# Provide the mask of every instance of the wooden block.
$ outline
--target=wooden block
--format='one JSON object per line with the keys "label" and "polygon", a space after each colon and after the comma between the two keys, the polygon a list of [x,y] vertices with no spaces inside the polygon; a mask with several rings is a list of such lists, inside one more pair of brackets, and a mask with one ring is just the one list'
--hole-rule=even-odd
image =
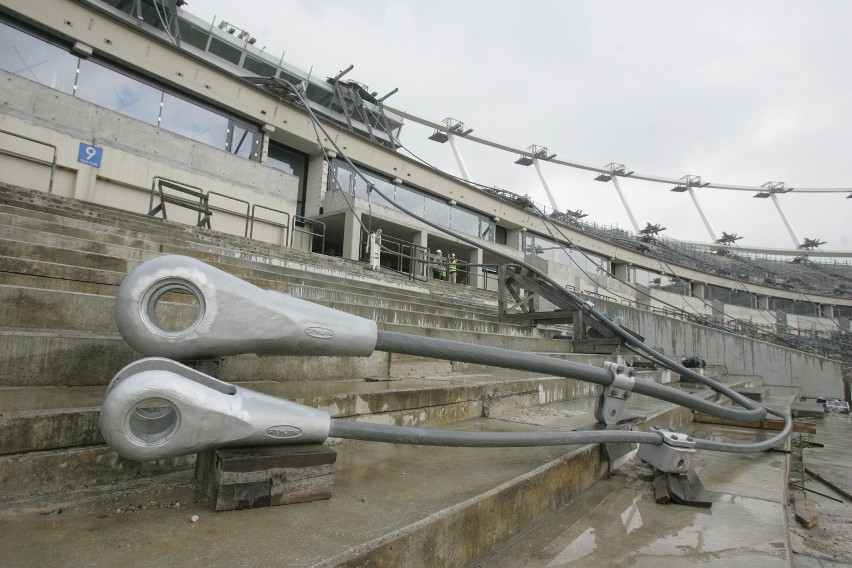
{"label": "wooden block", "polygon": [[[703,423],[744,427],[772,430],[782,430],[785,424],[783,420],[767,419],[755,422],[739,422],[727,419],[720,418],[698,412],[693,412],[693,418],[694,422]],[[793,432],[816,434],[816,424],[811,422],[794,421],[793,426]]]}
{"label": "wooden block", "polygon": [[196,480],[216,511],[231,510],[272,506],[326,499],[331,498],[334,475],[335,451],[322,444],[239,448],[212,450],[198,454],[196,465]]}
{"label": "wooden block", "polygon": [[803,526],[806,528],[811,528],[817,524],[819,519],[816,503],[808,498],[801,497],[796,499],[794,504],[796,520]]}
{"label": "wooden block", "polygon": [[653,481],[653,486],[656,504],[667,504],[671,499],[667,485],[666,474],[658,474]]}

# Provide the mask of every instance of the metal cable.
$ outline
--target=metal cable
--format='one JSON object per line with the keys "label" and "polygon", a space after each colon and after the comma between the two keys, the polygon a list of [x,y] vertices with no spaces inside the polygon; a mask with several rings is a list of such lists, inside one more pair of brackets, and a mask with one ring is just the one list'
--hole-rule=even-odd
{"label": "metal cable", "polygon": [[539,432],[472,432],[405,427],[370,423],[341,419],[333,419],[330,424],[329,437],[402,444],[457,447],[526,447],[604,443],[637,443],[659,445],[663,443],[663,435],[656,433],[624,430]]}
{"label": "metal cable", "polygon": [[[613,374],[606,369],[537,354],[463,343],[452,341],[379,330],[375,350],[507,368],[576,379],[600,385],[607,386],[613,382]],[[635,379],[633,392],[676,404],[725,419],[747,422],[759,420],[765,416],[767,410],[753,401],[747,409],[724,406],[696,397],[686,392],[645,380]]]}

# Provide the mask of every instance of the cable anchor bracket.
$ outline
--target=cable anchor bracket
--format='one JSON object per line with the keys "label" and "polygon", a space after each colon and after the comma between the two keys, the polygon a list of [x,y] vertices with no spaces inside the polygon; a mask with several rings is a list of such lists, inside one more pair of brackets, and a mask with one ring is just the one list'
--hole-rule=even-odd
{"label": "cable anchor bracket", "polygon": [[608,385],[597,385],[597,399],[594,412],[596,420],[607,425],[617,424],[622,418],[623,410],[627,400],[631,397],[635,382],[635,372],[633,368],[606,360],[603,365],[613,376],[613,381]]}

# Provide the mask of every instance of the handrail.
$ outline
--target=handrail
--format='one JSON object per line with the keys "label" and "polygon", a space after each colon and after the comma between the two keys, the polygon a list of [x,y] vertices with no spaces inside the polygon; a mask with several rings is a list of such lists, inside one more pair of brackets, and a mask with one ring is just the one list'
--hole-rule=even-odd
{"label": "handrail", "polygon": [[51,148],[53,151],[52,161],[50,162],[29,156],[6,150],[0,150],[0,154],[13,157],[34,163],[44,165],[50,165],[51,169],[48,191],[49,194],[52,194],[54,180],[57,161],[57,147],[54,145],[9,131],[0,129],[0,133],[6,134],[20,139]]}
{"label": "handrail", "polygon": [[253,238],[254,223],[257,218],[255,213],[256,209],[263,209],[285,215],[287,220],[284,224],[269,220],[263,219],[258,220],[270,225],[282,228],[285,230],[284,246],[290,246],[290,213],[262,205],[254,204],[251,209],[251,221],[250,225],[249,238]]}
{"label": "handrail", "polygon": [[[325,246],[326,224],[325,222],[310,219],[300,215],[293,215],[293,227],[290,246],[292,246],[292,240],[295,236],[296,232],[307,234],[313,237],[320,237],[320,253],[325,255]],[[310,231],[298,229],[299,223],[312,226]],[[313,232],[314,225],[320,225],[322,230],[319,232]]]}
{"label": "handrail", "polygon": [[[251,204],[247,201],[214,191],[208,191],[208,197],[214,195],[233,200],[242,203],[246,205],[246,212],[244,216],[246,222],[245,224],[244,237],[248,237],[249,223],[249,213]],[[208,205],[211,209],[215,209],[216,211],[240,216],[240,214],[234,211],[218,207],[210,206],[208,200]]]}
{"label": "handrail", "polygon": [[[175,180],[154,176],[152,180],[152,184],[148,216],[153,216],[162,211],[163,219],[167,219],[165,204],[170,203],[186,208],[197,211],[198,217],[196,227],[206,225],[209,230],[211,228],[210,219],[212,212],[209,207],[209,196],[201,188]],[[163,191],[164,187],[198,198],[197,205],[188,199],[176,196],[166,195]],[[154,197],[159,194],[160,203],[154,207]]]}

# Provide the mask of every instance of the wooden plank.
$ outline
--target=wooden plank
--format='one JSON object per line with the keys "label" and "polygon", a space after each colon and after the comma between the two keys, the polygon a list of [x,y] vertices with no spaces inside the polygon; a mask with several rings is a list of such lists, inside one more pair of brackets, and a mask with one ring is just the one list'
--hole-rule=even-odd
{"label": "wooden plank", "polygon": [[668,489],[666,477],[666,474],[660,473],[654,478],[653,485],[656,503],[661,504],[667,504],[671,499]]}
{"label": "wooden plank", "polygon": [[199,454],[196,461],[196,480],[203,491],[210,498],[213,509],[217,511],[245,509],[305,502],[331,498],[332,492],[336,452],[323,444],[307,444],[303,445],[236,448],[205,451]]}
{"label": "wooden plank", "polygon": [[[693,412],[693,418],[694,422],[710,424],[724,425],[771,430],[782,430],[785,423],[783,420],[767,419],[755,422],[738,422],[713,416],[698,412]],[[816,434],[816,424],[811,422],[794,421],[792,431],[811,434]]]}
{"label": "wooden plank", "polygon": [[816,503],[808,498],[801,497],[796,499],[794,504],[796,520],[803,526],[806,528],[810,528],[815,527],[819,520],[819,516]]}

